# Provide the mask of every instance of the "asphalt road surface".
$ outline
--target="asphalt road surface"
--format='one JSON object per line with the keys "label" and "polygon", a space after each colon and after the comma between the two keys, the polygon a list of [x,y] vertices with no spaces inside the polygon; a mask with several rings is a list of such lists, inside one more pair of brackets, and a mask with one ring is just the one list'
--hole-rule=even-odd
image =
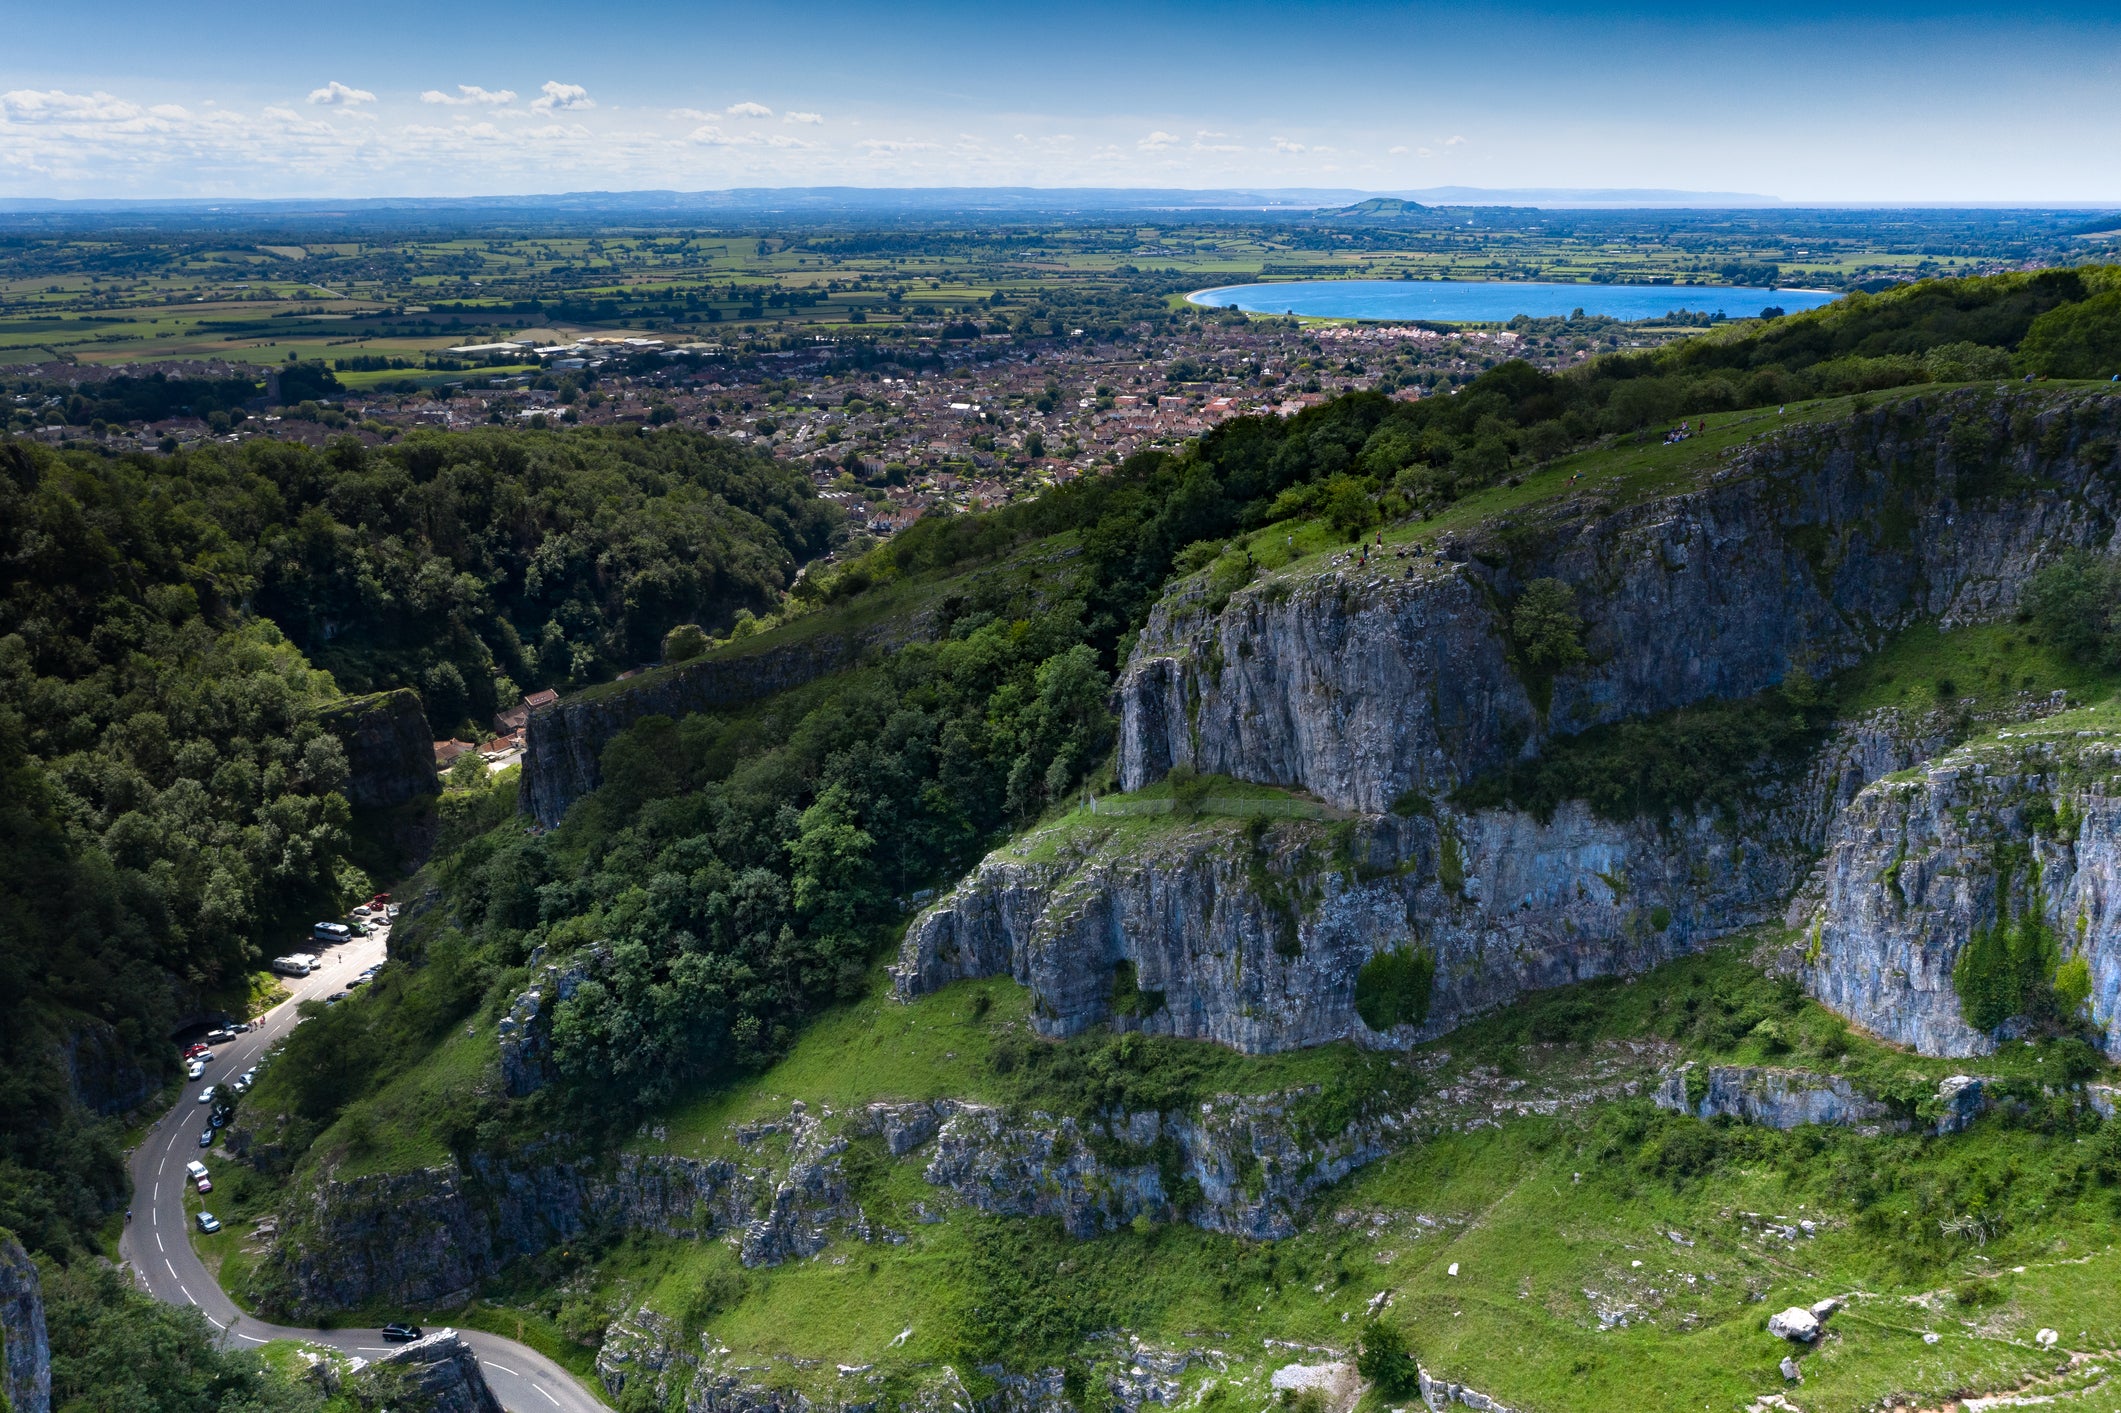
{"label": "asphalt road surface", "polygon": [[[277,1338],[300,1340],[371,1358],[390,1351],[374,1329],[308,1330],[271,1325],[238,1311],[193,1250],[184,1206],[185,1164],[203,1156],[196,1139],[207,1124],[208,1108],[197,1103],[198,1092],[208,1084],[225,1085],[249,1068],[280,1035],[299,1022],[294,1009],[301,999],[324,999],[385,955],[387,932],[381,931],[320,952],[323,964],[307,978],[289,980],[291,995],[263,1018],[265,1024],[214,1048],[216,1058],[200,1080],[185,1083],[172,1110],[153,1126],[130,1157],[134,1213],[120,1241],[121,1254],[142,1288],[165,1303],[197,1305],[226,1338],[255,1345]],[[560,1365],[516,1341],[474,1330],[459,1330],[460,1337],[474,1351],[497,1398],[512,1413],[606,1413],[607,1405]],[[221,1151],[212,1147],[203,1154],[210,1169]]]}

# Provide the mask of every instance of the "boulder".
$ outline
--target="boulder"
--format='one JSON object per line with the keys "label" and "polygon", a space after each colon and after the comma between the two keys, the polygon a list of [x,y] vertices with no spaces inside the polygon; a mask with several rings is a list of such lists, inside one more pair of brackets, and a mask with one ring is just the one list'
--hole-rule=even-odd
{"label": "boulder", "polygon": [[377,1359],[356,1376],[392,1400],[403,1399],[409,1405],[433,1413],[504,1413],[486,1381],[474,1354],[453,1329],[443,1329]]}
{"label": "boulder", "polygon": [[1767,1328],[1772,1335],[1794,1342],[1811,1343],[1817,1339],[1821,1328],[1820,1321],[1809,1309],[1799,1306],[1794,1306],[1770,1317]]}
{"label": "boulder", "polygon": [[1795,1383],[1801,1381],[1801,1372],[1799,1364],[1793,1356],[1784,1356],[1781,1360],[1779,1365],[1780,1371],[1787,1382]]}

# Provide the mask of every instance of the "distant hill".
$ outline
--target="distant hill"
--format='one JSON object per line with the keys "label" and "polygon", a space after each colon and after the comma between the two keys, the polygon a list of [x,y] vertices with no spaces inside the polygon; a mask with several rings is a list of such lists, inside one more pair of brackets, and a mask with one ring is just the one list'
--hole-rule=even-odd
{"label": "distant hill", "polygon": [[1434,214],[1429,208],[1411,200],[1394,197],[1375,197],[1336,209],[1320,212],[1322,219],[1371,221],[1402,222],[1411,217],[1433,218]]}

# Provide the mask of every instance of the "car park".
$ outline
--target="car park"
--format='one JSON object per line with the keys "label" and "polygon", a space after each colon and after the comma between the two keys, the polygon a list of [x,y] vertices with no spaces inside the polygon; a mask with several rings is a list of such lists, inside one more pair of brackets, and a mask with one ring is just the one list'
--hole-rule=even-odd
{"label": "car park", "polygon": [[222,1225],[216,1217],[209,1212],[201,1211],[197,1216],[197,1223],[201,1232],[210,1234],[219,1231]]}
{"label": "car park", "polygon": [[212,1103],[216,1095],[216,1086],[208,1085],[198,1094],[197,1103],[208,1104]]}
{"label": "car park", "polygon": [[393,1322],[382,1327],[380,1333],[387,1342],[402,1343],[414,1341],[422,1337],[422,1329],[419,1325],[402,1322]]}

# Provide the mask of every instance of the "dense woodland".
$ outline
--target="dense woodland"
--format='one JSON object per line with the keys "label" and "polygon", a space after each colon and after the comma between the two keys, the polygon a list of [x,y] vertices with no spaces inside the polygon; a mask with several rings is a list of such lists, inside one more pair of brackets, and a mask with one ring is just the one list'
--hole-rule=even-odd
{"label": "dense woodland", "polygon": [[[1684,416],[1830,393],[2007,374],[2106,375],[2121,365],[2114,271],[2086,270],[1912,287],[1552,375],[1505,363],[1451,396],[1410,403],[1354,394],[1292,418],[1230,422],[1178,454],[1155,453],[994,514],[932,518],[796,593],[783,615],[834,610],[893,580],[960,575],[929,641],[735,715],[643,720],[608,748],[602,789],[542,838],[508,825],[508,789],[474,781],[433,873],[445,903],[403,929],[404,957],[365,1004],[325,1013],[294,1032],[274,1081],[299,1138],[320,1132],[481,1005],[522,983],[530,953],[602,944],[603,960],[555,1018],[556,1084],[519,1112],[490,1094],[444,1120],[456,1146],[470,1151],[564,1109],[619,1124],[689,1088],[765,1065],[820,1006],[864,989],[913,889],[947,884],[1001,836],[1067,798],[1110,759],[1112,674],[1172,574],[1200,570],[1225,594],[1252,572],[1221,549],[1232,532],[1303,517],[1357,536],[1380,519],[1434,511],[1539,460]],[[475,722],[521,688],[597,681],[653,656],[669,627],[769,608],[837,528],[800,473],[728,442],[689,433],[489,432],[415,437],[388,450],[267,444],[123,458],[0,445],[0,1220],[58,1265],[82,1264],[124,1196],[116,1115],[167,1079],[169,1027],[206,990],[231,983],[286,930],[372,885],[347,863],[346,757],[313,713],[343,690],[414,686],[438,732]],[[237,1379],[227,1396],[170,1406],[238,1408],[252,1386]],[[2092,575],[2077,591],[2111,611],[2113,585]],[[1079,555],[1026,553],[1049,535]]]}

